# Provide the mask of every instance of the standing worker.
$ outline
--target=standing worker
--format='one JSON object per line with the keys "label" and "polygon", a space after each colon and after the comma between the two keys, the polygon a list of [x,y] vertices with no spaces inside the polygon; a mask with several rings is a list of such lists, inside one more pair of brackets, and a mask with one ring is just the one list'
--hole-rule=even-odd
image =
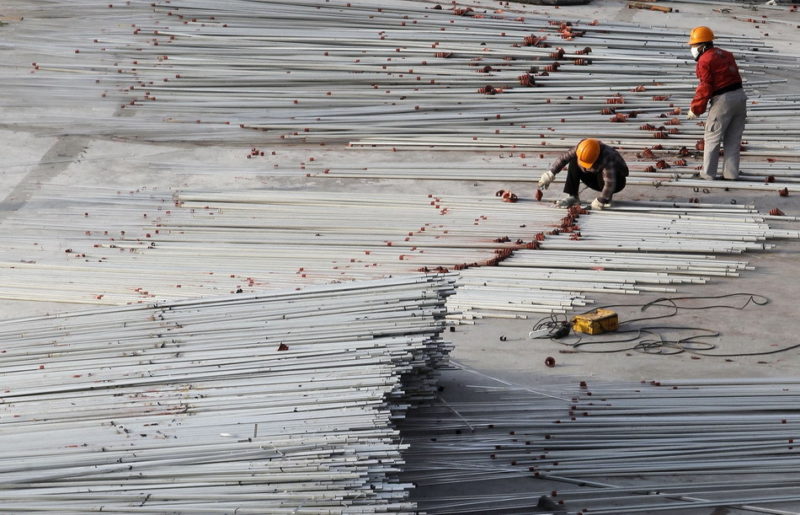
{"label": "standing worker", "polygon": [[547,189],[557,173],[568,165],[567,176],[563,190],[568,196],[556,203],[560,207],[568,207],[580,203],[579,196],[579,188],[581,181],[592,189],[601,192],[590,205],[595,209],[602,209],[610,207],[613,194],[617,193],[625,187],[628,174],[628,168],[622,156],[613,148],[602,143],[596,139],[588,138],[579,142],[577,146],[562,154],[552,165],[550,169],[542,175],[538,183],[539,189]]}
{"label": "standing worker", "polygon": [[702,26],[692,29],[688,43],[691,48],[691,53],[696,62],[696,75],[699,81],[687,118],[693,119],[705,112],[707,103],[710,103],[704,134],[704,157],[702,179],[716,180],[721,143],[724,151],[723,179],[735,180],[739,177],[740,146],[746,118],[746,96],[742,87],[742,80],[733,54],[720,48],[715,48],[713,43],[714,35],[710,28]]}

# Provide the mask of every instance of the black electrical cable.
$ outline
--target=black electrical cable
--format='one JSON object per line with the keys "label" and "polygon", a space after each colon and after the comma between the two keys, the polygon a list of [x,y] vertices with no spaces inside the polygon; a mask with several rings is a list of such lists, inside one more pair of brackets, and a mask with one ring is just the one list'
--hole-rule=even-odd
{"label": "black electrical cable", "polygon": [[[800,343],[768,351],[745,353],[732,353],[728,354],[708,353],[718,346],[702,339],[721,337],[720,332],[708,328],[683,326],[650,326],[624,331],[616,331],[614,335],[629,334],[633,336],[625,338],[594,340],[585,341],[583,337],[577,337],[576,342],[567,342],[562,339],[550,338],[555,341],[573,350],[563,352],[613,353],[635,351],[649,354],[672,355],[685,352],[707,357],[741,357],[774,354],[800,348]],[[638,307],[642,313],[654,307],[672,308],[668,314],[626,320],[618,325],[675,317],[681,310],[704,310],[722,308],[742,310],[751,304],[763,306],[770,302],[768,298],[759,294],[738,292],[736,293],[713,296],[662,297],[645,303],[629,304],[612,304],[590,310],[626,307]],[[719,304],[699,306],[680,306],[679,301],[696,301],[721,299],[747,296],[742,305]],[[537,322],[533,329],[552,328],[567,323],[552,315]],[[665,339],[659,330],[680,331],[692,331],[693,333],[683,338]],[[597,350],[589,350],[584,347],[591,345],[625,344],[634,344],[620,348]]]}
{"label": "black electrical cable", "polygon": [[[681,310],[703,310],[717,308],[725,308],[742,310],[752,303],[759,306],[765,305],[769,303],[769,299],[763,295],[743,292],[713,296],[701,296],[695,297],[691,296],[677,297],[662,297],[643,304],[639,303],[635,304],[615,304],[603,306],[593,309],[604,309],[620,307],[638,307],[643,312],[654,306],[667,307],[673,307],[673,312],[669,314],[651,317],[643,317],[624,321],[619,325],[628,324],[634,322],[667,318],[674,316]],[[712,305],[696,307],[680,306],[674,301],[687,300],[696,300],[719,299],[741,296],[747,296],[747,299],[742,306],[733,306],[724,304],[718,305]],[[662,304],[664,302],[670,303],[666,305]]]}
{"label": "black electrical cable", "polygon": [[548,331],[546,337],[552,339],[556,339],[567,335],[569,332],[570,326],[565,314],[560,317],[556,314],[551,314],[550,316],[539,320],[532,328],[531,332],[539,331],[544,329]]}

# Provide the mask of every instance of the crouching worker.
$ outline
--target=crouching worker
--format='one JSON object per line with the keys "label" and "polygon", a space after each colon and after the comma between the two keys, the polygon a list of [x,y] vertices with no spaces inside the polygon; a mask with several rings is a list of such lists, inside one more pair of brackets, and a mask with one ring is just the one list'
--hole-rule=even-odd
{"label": "crouching worker", "polygon": [[628,168],[622,156],[613,148],[600,142],[596,139],[589,138],[581,141],[573,148],[561,155],[541,177],[538,184],[540,189],[547,189],[557,174],[567,165],[567,176],[563,191],[567,196],[556,203],[559,207],[569,207],[580,203],[579,196],[579,189],[581,181],[592,189],[601,193],[591,202],[591,207],[595,209],[602,209],[610,207],[613,195],[625,187],[628,174]]}

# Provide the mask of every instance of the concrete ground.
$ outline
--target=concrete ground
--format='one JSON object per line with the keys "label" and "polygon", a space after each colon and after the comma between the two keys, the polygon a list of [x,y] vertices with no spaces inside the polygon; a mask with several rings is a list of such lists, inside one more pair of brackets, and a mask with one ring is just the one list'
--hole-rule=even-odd
{"label": "concrete ground", "polygon": [[[247,161],[248,145],[196,145],[184,143],[153,143],[89,136],[74,136],[44,109],[27,108],[29,119],[0,119],[0,238],[12,240],[1,224],[8,216],[36,221],[37,209],[59,200],[40,195],[44,186],[59,187],[70,195],[80,195],[82,185],[113,190],[149,188],[157,191],[268,188],[329,191],[449,193],[493,196],[503,182],[481,182],[306,179],[303,174],[277,176],[258,173],[277,164],[284,168],[298,167],[312,156],[320,166],[380,163],[425,162],[432,166],[508,164],[508,152],[423,150],[392,152],[388,149],[350,149],[340,146],[281,145],[272,147],[278,155]],[[684,311],[659,323],[658,333],[667,339],[681,334],[680,327],[703,328],[720,334],[706,340],[716,347],[706,354],[725,354],[721,358],[689,352],[644,353],[615,343],[596,348],[621,350],[613,353],[575,352],[556,341],[528,339],[528,333],[536,320],[482,320],[473,326],[460,326],[446,335],[455,345],[452,360],[483,374],[525,387],[571,383],[583,380],[618,381],[681,378],[796,378],[800,359],[800,349],[780,350],[800,343],[797,333],[798,308],[797,291],[800,268],[800,241],[777,241],[776,248],[743,256],[755,269],[738,278],[718,278],[703,286],[682,286],[674,296],[698,297],[686,305],[699,306],[724,303],[729,306],[742,306],[745,296],[707,301],[699,298],[747,293],[770,299],[766,306],[751,304],[741,309],[718,307],[697,311]],[[724,26],[726,32],[764,38],[783,53],[798,54],[800,14],[729,2],[692,3],[660,2],[677,10],[671,13],[627,8],[627,2],[597,0],[588,5],[562,8],[525,6],[530,12],[556,14],[565,18],[627,21],[644,25],[663,26],[685,31],[696,25]],[[776,193],[715,189],[701,197],[703,202],[750,203],[764,213],[775,207],[792,216],[800,216],[800,196],[779,197]],[[0,318],[4,319],[85,308],[83,304],[0,299]],[[625,202],[643,199],[685,201],[694,194],[687,188],[630,186],[617,197]],[[448,371],[444,373],[444,399],[483,399],[482,393],[469,389],[479,378],[472,372]],[[596,306],[634,304],[617,308],[622,322],[642,316],[641,306],[664,295],[643,294],[636,296],[594,295]],[[13,45],[25,28],[16,18],[37,16],[31,2],[11,0],[0,5],[0,18],[15,23],[13,36],[0,44]],[[553,156],[528,159],[532,182],[528,186],[513,185],[513,189],[529,199],[533,194],[537,177]],[[42,58],[27,51],[4,53],[0,74]],[[800,86],[800,69],[777,69],[773,74],[788,81],[773,90],[797,91]],[[784,222],[773,225],[798,230],[798,223]],[[74,114],[74,104],[52,114]],[[3,106],[13,105],[13,100],[0,91]],[[545,366],[547,356],[555,359],[555,367]],[[528,490],[528,483],[520,483],[515,490]],[[239,173],[212,173],[232,168]],[[763,17],[761,24],[744,20]],[[499,488],[497,484],[486,484],[479,488]],[[653,324],[632,324],[634,329]],[[92,109],[103,111],[106,107],[95,105]],[[0,26],[0,37],[8,30]],[[6,248],[7,258],[15,252]],[[491,384],[484,376],[479,382]],[[723,513],[709,510],[696,513]]]}

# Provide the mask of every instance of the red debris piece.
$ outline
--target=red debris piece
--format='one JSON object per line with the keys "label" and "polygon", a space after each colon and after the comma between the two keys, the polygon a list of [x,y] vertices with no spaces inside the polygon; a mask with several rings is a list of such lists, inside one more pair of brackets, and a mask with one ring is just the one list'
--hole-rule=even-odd
{"label": "red debris piece", "polygon": [[507,202],[514,203],[518,201],[518,199],[517,195],[510,191],[506,191],[502,196],[502,198],[503,202]]}
{"label": "red debris piece", "polygon": [[519,76],[518,79],[521,85],[523,86],[530,87],[535,85],[535,81],[534,77],[530,74],[529,73],[525,73],[525,74]]}
{"label": "red debris piece", "polygon": [[523,45],[525,46],[546,47],[551,46],[545,42],[546,37],[538,37],[533,35],[523,37]]}

